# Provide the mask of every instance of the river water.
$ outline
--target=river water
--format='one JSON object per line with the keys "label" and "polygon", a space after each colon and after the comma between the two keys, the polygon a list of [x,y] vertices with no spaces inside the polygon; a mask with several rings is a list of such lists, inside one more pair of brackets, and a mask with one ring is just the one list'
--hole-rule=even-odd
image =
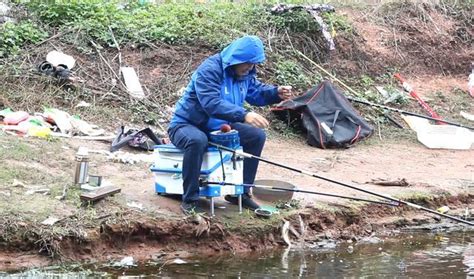
{"label": "river water", "polygon": [[278,250],[234,256],[229,254],[212,257],[188,259],[174,259],[163,262],[152,262],[142,263],[133,268],[113,267],[109,265],[52,267],[41,270],[34,269],[13,273],[0,273],[0,278],[446,278],[474,278],[474,231],[450,233],[405,233],[396,237],[382,239],[375,237],[363,239],[355,243],[342,242],[337,244],[329,240],[284,250]]}

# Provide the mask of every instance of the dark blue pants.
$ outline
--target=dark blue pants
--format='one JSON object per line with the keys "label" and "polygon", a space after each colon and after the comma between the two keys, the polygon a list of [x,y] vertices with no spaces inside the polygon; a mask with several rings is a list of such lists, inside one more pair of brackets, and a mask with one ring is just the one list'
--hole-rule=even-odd
{"label": "dark blue pants", "polygon": [[[190,202],[197,201],[199,197],[199,182],[200,170],[203,159],[203,155],[207,149],[208,145],[208,138],[206,134],[195,126],[186,124],[181,124],[171,128],[168,132],[172,143],[177,147],[184,150],[183,167],[183,196],[182,198],[183,202]],[[240,142],[244,152],[249,153],[253,155],[260,156],[265,142],[266,136],[264,130],[242,123],[232,123],[231,127],[239,132]],[[255,179],[259,161],[255,159],[244,158],[243,182],[246,184],[253,184]],[[248,192],[247,186],[244,192]]]}

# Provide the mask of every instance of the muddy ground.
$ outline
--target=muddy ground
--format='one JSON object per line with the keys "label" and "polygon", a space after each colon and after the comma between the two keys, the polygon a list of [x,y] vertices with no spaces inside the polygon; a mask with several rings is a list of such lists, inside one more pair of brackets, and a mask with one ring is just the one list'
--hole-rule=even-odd
{"label": "muddy ground", "polygon": [[[179,211],[179,200],[155,195],[153,187],[153,177],[146,162],[128,166],[120,162],[107,161],[105,155],[96,154],[91,157],[91,172],[103,175],[105,181],[122,188],[121,193],[91,206],[80,205],[78,201],[78,189],[70,189],[67,200],[59,203],[54,197],[61,191],[61,184],[73,179],[74,154],[79,146],[87,146],[93,150],[107,150],[109,145],[104,143],[64,140],[59,142],[45,143],[39,140],[17,139],[11,136],[2,136],[2,148],[26,150],[22,161],[12,160],[5,171],[24,170],[30,174],[12,173],[11,177],[23,177],[25,186],[13,187],[12,180],[2,181],[1,198],[4,211],[9,211],[21,219],[12,218],[7,230],[2,233],[13,237],[3,244],[3,251],[0,256],[2,269],[51,264],[51,259],[45,256],[49,254],[57,260],[93,260],[104,261],[129,256],[144,260],[156,257],[176,257],[175,251],[210,253],[227,251],[234,252],[285,246],[281,233],[282,219],[287,219],[299,231],[301,217],[306,228],[302,239],[309,241],[325,238],[354,239],[372,234],[383,235],[410,224],[436,223],[440,219],[403,207],[391,207],[311,195],[295,194],[294,199],[300,201],[301,208],[281,211],[281,215],[268,220],[257,219],[251,212],[246,211],[240,216],[236,208],[222,200],[217,201],[216,218],[195,224],[192,219],[185,219]],[[474,151],[429,150],[415,142],[380,141],[377,137],[348,150],[322,150],[307,146],[299,139],[284,140],[277,138],[269,138],[263,156],[269,159],[307,170],[370,190],[409,200],[431,208],[447,205],[451,208],[450,214],[462,214],[466,209],[473,210],[474,188]],[[310,177],[284,170],[262,163],[258,175],[258,179],[276,179],[290,182],[303,189],[373,199],[373,197]],[[33,182],[49,181],[52,194],[46,196],[39,194],[25,195]],[[379,186],[370,183],[372,179],[398,180],[403,178],[411,185],[405,187]],[[61,220],[53,226],[65,232],[47,233],[52,227],[38,224],[51,215]],[[142,206],[141,210],[131,206],[133,202]],[[292,235],[293,241],[297,242],[298,238]]]}
{"label": "muddy ground", "polygon": [[[409,225],[440,222],[438,218],[404,207],[390,207],[312,195],[295,194],[294,199],[299,201],[300,207],[286,210],[268,220],[258,219],[248,210],[239,216],[236,208],[222,200],[218,201],[217,217],[211,220],[186,218],[179,212],[179,200],[155,195],[153,187],[153,177],[146,162],[131,165],[109,160],[102,153],[92,153],[90,173],[101,174],[105,181],[122,189],[120,193],[92,205],[80,204],[80,189],[69,187],[65,201],[56,199],[73,179],[75,163],[74,154],[81,145],[94,150],[107,151],[111,143],[62,139],[46,140],[17,137],[0,133],[0,142],[0,270],[47,265],[64,261],[106,261],[132,256],[140,260],[154,259],[161,262],[176,257],[185,257],[193,253],[241,252],[286,246],[280,232],[285,219],[290,222],[297,233],[290,236],[293,242],[333,238],[354,240],[369,235],[389,235]],[[367,75],[381,83],[390,81],[379,77],[400,70],[423,97],[446,118],[465,121],[459,117],[459,110],[474,113],[473,101],[465,92],[470,60],[474,55],[472,47],[473,30],[463,17],[447,16],[450,12],[417,5],[404,7],[383,18],[381,7],[361,11],[345,8],[339,12],[348,15],[355,34],[342,34],[336,38],[337,51],[321,59],[325,66],[342,78],[358,86],[360,76]],[[450,207],[450,214],[457,215],[474,210],[474,150],[430,150],[418,143],[414,133],[407,129],[399,130],[387,123],[373,123],[377,129],[371,138],[349,149],[341,150],[322,150],[305,145],[304,135],[296,135],[292,129],[281,131],[270,130],[263,157],[378,192],[409,200],[434,209],[446,205]],[[175,94],[185,83],[186,78],[203,58],[215,50],[200,46],[178,47],[156,45],[143,49],[124,49],[123,56],[139,73],[148,95],[163,108],[159,115],[161,126],[151,126],[157,130],[166,127],[167,111],[179,96]],[[102,76],[107,69],[97,64],[98,58],[74,52],[74,45],[55,41],[78,59],[79,73],[87,71],[94,95],[71,95],[65,91],[55,90],[41,97],[53,105],[74,113],[113,132],[118,122],[129,124],[134,116],[129,107],[119,107],[123,100],[104,88]],[[368,195],[262,163],[258,173],[258,179],[275,179],[290,182],[302,189],[374,199]],[[29,78],[11,76],[5,81],[19,92],[14,95],[1,95],[0,103],[18,109],[17,104],[34,111],[40,106],[37,97],[25,88],[54,87],[54,83],[46,85],[36,79],[34,83],[28,83]],[[372,179],[406,180],[409,185],[402,187],[373,185]],[[83,98],[93,104],[92,108],[81,109],[73,107]],[[273,61],[269,62],[262,71],[265,79],[271,79]],[[28,194],[28,190],[49,188],[49,195]],[[34,63],[43,55],[32,50],[33,55],[22,64]],[[60,220],[52,226],[42,225],[42,221],[52,216]],[[415,102],[411,102],[402,108],[422,112]],[[103,54],[111,59],[117,54],[114,48]],[[373,115],[368,108],[358,107],[365,116]]]}

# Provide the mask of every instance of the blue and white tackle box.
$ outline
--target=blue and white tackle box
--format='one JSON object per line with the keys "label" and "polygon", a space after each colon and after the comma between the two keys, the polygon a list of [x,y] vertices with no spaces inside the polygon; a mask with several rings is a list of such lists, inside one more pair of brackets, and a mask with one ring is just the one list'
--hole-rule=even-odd
{"label": "blue and white tackle box", "polygon": [[[165,194],[183,194],[182,165],[184,151],[172,145],[159,145],[155,147],[155,160],[151,170],[154,174],[155,182],[155,192]],[[207,153],[205,152],[201,169],[201,176],[204,181],[219,182],[223,182],[225,173],[225,182],[236,184],[243,184],[243,160],[233,160],[233,156],[232,152],[222,151],[222,162],[219,150],[213,147],[208,147]],[[226,195],[238,195],[243,193],[243,186],[228,186],[210,185],[208,186],[200,187],[200,195],[207,197],[216,197]],[[223,164],[224,170],[222,169]]]}

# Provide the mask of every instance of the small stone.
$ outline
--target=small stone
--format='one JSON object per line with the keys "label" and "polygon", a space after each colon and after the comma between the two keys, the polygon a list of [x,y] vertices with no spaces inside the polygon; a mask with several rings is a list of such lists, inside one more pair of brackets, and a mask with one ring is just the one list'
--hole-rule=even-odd
{"label": "small stone", "polygon": [[268,238],[269,241],[273,243],[275,243],[275,239],[273,233],[269,233]]}
{"label": "small stone", "polygon": [[354,247],[351,245],[350,244],[347,248],[347,252],[350,254],[352,254],[354,250]]}
{"label": "small stone", "polygon": [[325,232],[324,237],[327,239],[332,239],[333,237],[332,233],[330,232]]}

